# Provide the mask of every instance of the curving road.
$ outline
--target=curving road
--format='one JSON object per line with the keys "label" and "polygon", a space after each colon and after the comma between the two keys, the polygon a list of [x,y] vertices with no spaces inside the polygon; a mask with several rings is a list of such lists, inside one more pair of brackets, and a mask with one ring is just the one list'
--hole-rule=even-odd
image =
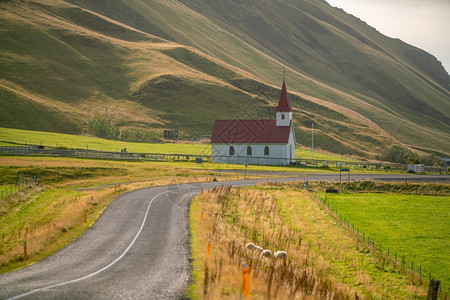
{"label": "curving road", "polygon": [[[63,249],[34,265],[18,271],[0,275],[0,299],[172,299],[181,297],[190,280],[190,262],[188,217],[189,203],[193,196],[200,192],[201,187],[210,188],[216,185],[230,184],[224,181],[215,183],[174,185],[169,186],[148,188],[123,194],[111,203],[94,225],[90,228],[78,239]],[[233,184],[244,185],[255,184],[257,181],[240,181]]]}
{"label": "curving road", "polygon": [[[238,181],[174,185],[150,188],[129,192],[120,196],[111,203],[94,225],[90,228],[78,239],[63,249],[34,265],[15,272],[0,275],[0,299],[168,299],[181,298],[190,280],[190,262],[188,217],[189,203],[193,196],[199,193],[201,188],[209,189],[222,184],[235,186],[252,185],[256,184],[257,180],[242,180]],[[339,174],[332,176],[323,174],[322,180],[339,180]],[[314,174],[311,178],[305,175],[300,180],[320,180],[319,174]],[[297,177],[274,179],[278,181],[290,181],[301,178]],[[444,176],[443,180],[448,182],[448,176]]]}

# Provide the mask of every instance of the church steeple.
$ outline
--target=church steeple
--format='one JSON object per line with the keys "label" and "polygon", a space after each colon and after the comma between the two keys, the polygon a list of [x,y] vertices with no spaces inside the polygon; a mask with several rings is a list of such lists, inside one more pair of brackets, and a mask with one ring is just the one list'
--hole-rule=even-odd
{"label": "church steeple", "polygon": [[277,126],[290,126],[290,125],[292,118],[292,109],[289,103],[285,81],[283,78],[283,83],[277,108],[276,109],[276,120]]}

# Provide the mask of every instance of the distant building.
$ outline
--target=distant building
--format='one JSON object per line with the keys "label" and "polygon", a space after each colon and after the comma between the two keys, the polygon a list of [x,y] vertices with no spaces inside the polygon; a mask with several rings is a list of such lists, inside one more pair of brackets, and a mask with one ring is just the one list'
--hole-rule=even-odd
{"label": "distant building", "polygon": [[443,160],[447,167],[448,166],[450,165],[450,158],[443,158]]}
{"label": "distant building", "polygon": [[179,139],[179,135],[178,130],[164,130],[164,139],[169,140],[177,140]]}
{"label": "distant building", "polygon": [[292,117],[292,109],[289,103],[285,81],[283,80],[279,101],[276,110],[276,120],[216,120],[214,126],[211,139],[212,149],[212,161],[222,163],[264,165],[287,165],[295,161],[295,140],[294,127]]}

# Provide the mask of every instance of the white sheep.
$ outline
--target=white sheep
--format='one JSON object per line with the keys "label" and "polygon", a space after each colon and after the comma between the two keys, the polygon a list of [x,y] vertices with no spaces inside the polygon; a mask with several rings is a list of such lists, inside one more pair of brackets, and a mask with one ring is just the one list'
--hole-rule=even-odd
{"label": "white sheep", "polygon": [[277,251],[274,253],[274,257],[280,259],[286,260],[287,258],[287,252],[283,251]]}
{"label": "white sheep", "polygon": [[266,257],[271,258],[273,255],[271,250],[266,250],[268,249],[264,250],[263,250],[260,255],[260,258]]}
{"label": "white sheep", "polygon": [[247,243],[246,246],[246,248],[250,250],[254,250],[257,246],[255,246],[255,245],[251,243]]}
{"label": "white sheep", "polygon": [[260,246],[255,245],[252,243],[247,243],[246,246],[247,249],[251,250],[255,250],[261,252],[263,251],[263,248],[259,247]]}
{"label": "white sheep", "polygon": [[254,250],[259,251],[261,253],[263,250],[264,252],[264,249],[260,247],[255,245],[255,246]]}

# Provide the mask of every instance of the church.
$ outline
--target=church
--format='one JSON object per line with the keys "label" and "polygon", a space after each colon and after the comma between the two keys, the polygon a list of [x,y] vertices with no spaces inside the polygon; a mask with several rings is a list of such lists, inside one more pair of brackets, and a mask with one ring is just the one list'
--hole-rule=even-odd
{"label": "church", "polygon": [[214,126],[211,140],[212,148],[212,161],[222,163],[261,165],[288,165],[295,162],[295,138],[294,127],[292,117],[292,109],[289,103],[285,81],[283,80],[279,101],[276,110],[276,120],[216,120]]}

